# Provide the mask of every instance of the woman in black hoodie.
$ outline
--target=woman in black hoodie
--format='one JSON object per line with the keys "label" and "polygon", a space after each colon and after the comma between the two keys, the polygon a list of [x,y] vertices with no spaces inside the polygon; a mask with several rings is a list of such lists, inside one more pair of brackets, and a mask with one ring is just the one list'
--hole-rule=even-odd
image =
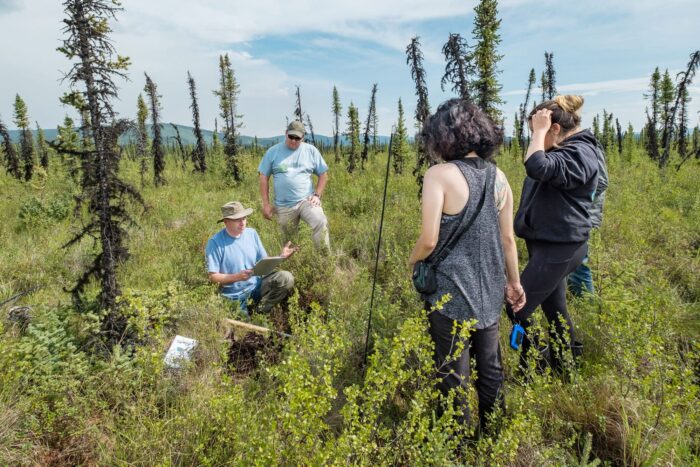
{"label": "woman in black hoodie", "polygon": [[527,299],[525,306],[516,314],[509,306],[507,312],[512,321],[519,322],[527,331],[521,347],[521,365],[526,366],[525,356],[534,342],[527,332],[534,311],[540,305],[550,325],[550,355],[554,367],[559,368],[563,356],[562,349],[567,349],[575,343],[574,326],[567,309],[566,298],[566,278],[581,262],[587,253],[587,241],[591,225],[589,210],[597,186],[598,170],[596,139],[591,132],[580,128],[580,109],[583,104],[582,96],[560,95],[537,106],[530,114],[529,121],[532,137],[524,161],[527,176],[524,182],[520,203],[514,222],[515,234],[526,241],[529,257],[528,263],[520,276]]}

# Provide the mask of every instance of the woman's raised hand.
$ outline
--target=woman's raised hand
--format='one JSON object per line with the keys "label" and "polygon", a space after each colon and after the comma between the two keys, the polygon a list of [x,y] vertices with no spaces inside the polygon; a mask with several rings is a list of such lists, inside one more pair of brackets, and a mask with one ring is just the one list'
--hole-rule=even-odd
{"label": "woman's raised hand", "polygon": [[533,132],[540,131],[548,131],[552,124],[551,117],[552,111],[548,109],[539,109],[531,118],[531,123]]}

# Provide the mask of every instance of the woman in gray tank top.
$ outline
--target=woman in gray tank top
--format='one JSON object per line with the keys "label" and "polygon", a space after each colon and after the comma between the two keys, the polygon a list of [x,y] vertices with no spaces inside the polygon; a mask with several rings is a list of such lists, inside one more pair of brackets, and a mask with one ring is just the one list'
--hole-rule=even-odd
{"label": "woman in gray tank top", "polygon": [[[471,355],[475,358],[477,375],[476,388],[479,400],[479,422],[483,429],[490,413],[504,405],[502,392],[503,374],[499,344],[499,319],[504,299],[516,310],[525,304],[525,296],[519,281],[517,254],[512,222],[513,204],[512,192],[504,175],[490,160],[503,139],[503,131],[476,106],[461,99],[452,99],[442,104],[423,126],[423,136],[426,148],[434,159],[448,162],[432,166],[425,174],[422,196],[422,228],[409,261],[412,267],[419,260],[429,260],[439,253],[454,233],[459,236],[451,251],[436,267],[437,292],[422,297],[429,312],[430,335],[435,343],[434,359],[439,380],[438,387],[445,394],[457,386],[468,387]],[[477,321],[468,339],[464,340],[453,332],[455,322],[462,323],[469,320]],[[458,397],[459,411],[465,425],[469,423],[468,401]],[[447,293],[451,297],[440,309],[432,309]],[[454,355],[460,341],[465,345],[460,355]],[[474,220],[468,228],[461,218]]]}

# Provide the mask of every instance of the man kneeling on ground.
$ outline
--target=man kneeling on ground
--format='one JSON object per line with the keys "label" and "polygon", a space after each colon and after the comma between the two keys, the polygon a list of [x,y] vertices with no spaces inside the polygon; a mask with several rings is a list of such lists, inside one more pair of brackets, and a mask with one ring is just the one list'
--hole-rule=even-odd
{"label": "man kneeling on ground", "polygon": [[[240,202],[234,201],[221,206],[222,218],[218,222],[224,222],[225,227],[209,239],[206,248],[206,257],[209,279],[219,285],[223,296],[239,302],[241,311],[248,316],[248,303],[250,299],[257,307],[257,311],[265,313],[288,296],[294,285],[294,278],[289,271],[276,271],[262,278],[253,274],[253,267],[260,260],[268,256],[255,229],[247,227],[247,217],[253,212],[253,208],[245,208]],[[279,256],[286,258],[292,255],[296,250],[289,241],[283,248]]]}

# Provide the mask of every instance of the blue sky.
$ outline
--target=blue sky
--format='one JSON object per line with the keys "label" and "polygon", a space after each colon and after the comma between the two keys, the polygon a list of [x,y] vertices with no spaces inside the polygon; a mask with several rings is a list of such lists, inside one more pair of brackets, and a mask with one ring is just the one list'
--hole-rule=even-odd
{"label": "blue sky", "polygon": [[[217,87],[218,54],[229,53],[240,84],[239,112],[244,115],[243,134],[267,136],[283,133],[285,118],[293,113],[295,85],[301,85],[303,109],[309,113],[317,133],[332,134],[331,91],[336,84],[345,110],[351,101],[359,107],[361,117],[366,114],[372,83],[378,83],[378,106],[380,133],[388,134],[397,117],[397,99],[402,98],[410,125],[415,104],[414,89],[403,51],[413,35],[421,36],[432,109],[452,94],[439,89],[445,62],[440,49],[450,33],[459,33],[472,44],[474,1],[440,0],[356,0],[352,2],[301,0],[291,3],[268,0],[247,1],[237,0],[122,0],[124,9],[113,26],[113,41],[118,53],[131,57],[130,81],[122,83],[117,110],[124,116],[133,117],[137,95],[143,89],[145,70],[154,79],[162,96],[163,121],[191,125],[186,77],[188,69],[197,82],[203,126],[212,128],[218,105],[211,91]],[[511,129],[513,113],[522,100],[530,68],[535,68],[538,78],[543,68],[545,51],[553,52],[559,92],[582,94],[586,99],[583,122],[588,126],[593,116],[604,108],[638,130],[643,121],[646,102],[643,97],[651,73],[656,65],[674,74],[685,68],[690,53],[700,47],[700,6],[696,0],[639,0],[633,3],[590,0],[576,2],[513,0],[499,2],[502,41],[498,52],[504,56],[499,65],[507,128]],[[61,72],[69,69],[69,62],[54,49],[60,45],[62,9],[58,0],[0,0],[0,117],[11,128],[13,96],[18,92],[28,104],[30,117],[44,127],[53,127],[73,111],[60,105],[58,98],[68,87],[60,82]],[[691,89],[692,126],[698,124],[700,80]]]}

